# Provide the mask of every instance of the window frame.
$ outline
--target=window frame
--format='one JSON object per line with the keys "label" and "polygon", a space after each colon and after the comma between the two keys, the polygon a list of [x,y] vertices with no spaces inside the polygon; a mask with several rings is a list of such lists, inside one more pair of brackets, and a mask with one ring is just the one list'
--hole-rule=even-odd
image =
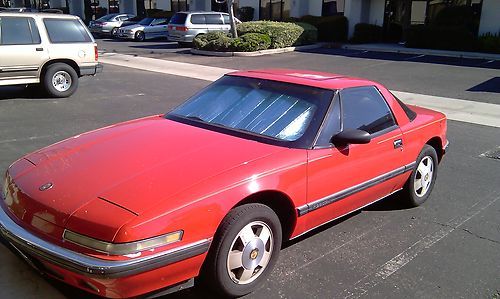
{"label": "window frame", "polygon": [[[19,16],[1,16],[0,19],[0,46],[20,46],[41,45],[42,41],[39,28],[36,21],[33,17],[27,16],[17,17]],[[24,19],[27,21],[31,38],[32,43],[10,44],[3,44],[3,36],[1,32],[2,31],[1,27],[1,23],[2,25],[1,19]]]}

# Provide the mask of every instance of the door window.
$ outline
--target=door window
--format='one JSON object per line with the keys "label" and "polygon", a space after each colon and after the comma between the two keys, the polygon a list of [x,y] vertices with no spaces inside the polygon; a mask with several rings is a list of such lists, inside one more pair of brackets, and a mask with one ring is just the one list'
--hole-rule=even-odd
{"label": "door window", "polygon": [[40,44],[41,41],[35,21],[32,18],[22,17],[2,17],[0,20],[0,44],[5,45],[17,45]]}
{"label": "door window", "polygon": [[206,20],[205,15],[199,14],[194,14],[192,15],[191,16],[191,23],[194,24],[205,24],[206,22]]}
{"label": "door window", "polygon": [[53,43],[68,43],[87,42],[91,42],[92,40],[88,33],[82,25],[78,20],[70,19],[62,19],[48,18],[43,20],[44,21],[49,37],[50,41]]}
{"label": "door window", "polygon": [[391,112],[385,100],[374,86],[365,86],[365,87],[349,88],[341,91],[341,105],[343,130],[350,129],[360,129],[372,134],[376,133],[394,126],[396,125]]}
{"label": "door window", "polygon": [[223,22],[221,16],[222,15],[216,14],[208,14],[206,15],[205,16],[207,25],[208,24],[214,25],[223,24]]}
{"label": "door window", "polygon": [[155,19],[151,24],[151,26],[166,25],[168,23],[166,19]]}

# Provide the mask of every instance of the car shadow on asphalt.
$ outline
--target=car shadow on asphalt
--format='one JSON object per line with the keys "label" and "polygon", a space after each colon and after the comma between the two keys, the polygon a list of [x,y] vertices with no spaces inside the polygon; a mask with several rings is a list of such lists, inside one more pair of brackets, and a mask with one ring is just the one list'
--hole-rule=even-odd
{"label": "car shadow on asphalt", "polygon": [[316,54],[333,55],[354,58],[361,58],[383,60],[389,61],[412,62],[449,65],[455,66],[484,68],[493,69],[500,69],[500,60],[494,60],[475,58],[471,58],[453,57],[430,55],[414,54],[372,51],[334,48],[323,47],[321,48],[302,50],[296,50],[300,52]]}
{"label": "car shadow on asphalt", "polygon": [[23,86],[0,86],[0,100],[21,99],[43,99],[47,98],[47,94],[38,86],[27,86],[21,85]]}

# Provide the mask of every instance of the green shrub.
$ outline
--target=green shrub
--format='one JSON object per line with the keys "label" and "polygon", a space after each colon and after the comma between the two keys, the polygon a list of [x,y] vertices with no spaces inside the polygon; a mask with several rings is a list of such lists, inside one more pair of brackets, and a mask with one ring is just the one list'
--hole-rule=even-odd
{"label": "green shrub", "polygon": [[479,26],[479,17],[474,15],[473,9],[469,6],[463,5],[458,6],[447,6],[440,10],[430,25],[441,27],[464,27],[472,33],[474,34],[477,33]]}
{"label": "green shrub", "polygon": [[318,41],[318,29],[314,26],[310,24],[306,23],[298,22],[294,24],[296,24],[301,27],[302,27],[303,31],[299,38],[298,44],[303,45],[312,44]]}
{"label": "green shrub", "polygon": [[250,52],[268,49],[271,44],[271,39],[268,35],[264,34],[256,33],[248,33],[243,35],[238,38],[232,40],[231,47],[233,51],[242,52]]}
{"label": "green shrub", "polygon": [[368,43],[381,42],[383,34],[383,30],[381,26],[371,24],[363,23],[359,23],[355,25],[353,36],[351,39],[351,43]]}
{"label": "green shrub", "polygon": [[342,16],[327,16],[323,17],[307,15],[300,18],[298,21],[310,24],[314,26],[318,29],[318,40],[323,41],[343,41],[347,40],[348,26],[348,21],[346,17]]}
{"label": "green shrub", "polygon": [[159,18],[165,18],[170,19],[175,13],[176,12],[169,11],[165,11],[158,9],[151,9],[147,11],[147,15],[150,17]]}
{"label": "green shrub", "polygon": [[237,11],[238,18],[243,22],[253,21],[254,13],[255,9],[253,7],[246,6],[239,8]]}
{"label": "green shrub", "polygon": [[232,39],[226,33],[222,32],[209,32],[209,33],[197,36],[193,41],[193,47],[196,49],[211,51],[230,51],[231,49]]}
{"label": "green shrub", "polygon": [[487,33],[481,36],[480,36],[478,40],[479,46],[480,51],[484,52],[500,54],[500,35],[494,35],[490,33]]}
{"label": "green shrub", "polygon": [[411,26],[406,30],[406,47],[450,50],[460,50],[469,51],[477,49],[477,41],[472,33],[466,28],[462,26],[446,27],[422,25],[417,25]]}
{"label": "green shrub", "polygon": [[289,47],[295,45],[300,45],[301,39],[300,41],[301,36],[304,31],[302,27],[296,24],[292,23],[279,22],[269,21],[254,21],[250,22],[245,22],[237,25],[237,30],[239,35],[243,35],[249,33],[259,33],[268,35],[271,39],[271,44],[270,48],[274,49],[279,48]]}

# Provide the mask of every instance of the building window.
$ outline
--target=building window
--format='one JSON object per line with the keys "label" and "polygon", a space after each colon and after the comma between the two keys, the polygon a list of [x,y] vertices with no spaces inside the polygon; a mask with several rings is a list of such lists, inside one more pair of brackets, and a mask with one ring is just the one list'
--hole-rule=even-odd
{"label": "building window", "polygon": [[144,3],[145,9],[156,9],[157,7],[157,0],[145,0]]}
{"label": "building window", "polygon": [[323,0],[322,7],[322,16],[324,16],[343,15],[344,11],[345,0]]}
{"label": "building window", "polygon": [[262,20],[284,20],[290,17],[291,4],[291,0],[260,0],[260,11],[259,18]]}
{"label": "building window", "polygon": [[171,11],[175,12],[182,11],[187,11],[189,10],[189,6],[187,2],[187,0],[171,0]]}
{"label": "building window", "polygon": [[[227,2],[222,3],[218,3],[214,0],[211,0],[211,11],[224,12],[228,13],[228,6]],[[233,9],[235,13],[235,15],[238,10],[239,6],[239,0],[234,0],[234,4]]]}

